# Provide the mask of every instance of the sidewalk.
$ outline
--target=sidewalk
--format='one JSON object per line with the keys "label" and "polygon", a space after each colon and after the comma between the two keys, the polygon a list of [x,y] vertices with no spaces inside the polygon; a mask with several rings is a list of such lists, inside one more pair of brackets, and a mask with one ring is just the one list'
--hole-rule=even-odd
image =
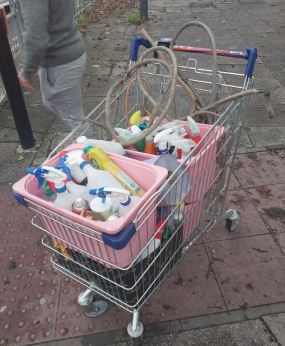
{"label": "sidewalk", "polygon": [[[146,328],[144,345],[285,345],[285,260],[285,177],[284,173],[285,153],[284,149],[285,121],[285,63],[283,46],[285,5],[281,0],[219,0],[215,1],[203,0],[149,0],[150,20],[144,25],[154,37],[172,36],[181,25],[191,20],[203,21],[213,30],[219,48],[238,50],[251,46],[258,47],[259,56],[256,72],[256,87],[269,88],[274,115],[266,109],[263,97],[254,97],[245,120],[245,131],[242,138],[226,205],[237,208],[241,214],[241,223],[238,231],[231,234],[221,225],[209,233],[186,254],[173,272],[145,305],[142,310],[142,319]],[[109,345],[117,343],[122,346],[128,343],[125,328],[131,315],[111,304],[107,313],[97,319],[87,319],[82,314],[82,310],[76,303],[77,295],[82,289],[78,284],[54,271],[49,261],[49,254],[41,244],[41,234],[30,225],[33,213],[22,207],[18,206],[11,195],[11,184],[23,176],[26,166],[40,164],[46,157],[50,149],[67,131],[66,127],[57,120],[41,106],[40,93],[36,92],[26,97],[33,129],[39,145],[38,152],[23,155],[16,153],[18,140],[10,110],[7,104],[0,108],[0,195],[0,345],[25,345],[39,343],[46,345]],[[85,38],[88,57],[88,65],[84,80],[84,100],[86,112],[92,110],[104,96],[115,78],[124,73],[127,67],[129,43],[133,35],[139,32],[140,28],[126,25],[124,15],[113,14],[109,19],[88,26]],[[188,45],[207,46],[199,31],[194,30],[184,35]],[[240,67],[239,62],[220,59],[221,68],[234,71]]]}

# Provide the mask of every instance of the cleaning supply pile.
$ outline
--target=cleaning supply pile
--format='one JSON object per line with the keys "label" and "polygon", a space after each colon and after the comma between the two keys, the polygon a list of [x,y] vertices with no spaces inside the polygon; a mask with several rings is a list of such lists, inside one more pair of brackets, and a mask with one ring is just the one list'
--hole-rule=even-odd
{"label": "cleaning supply pile", "polygon": [[145,192],[137,182],[136,182],[114,163],[110,156],[101,148],[109,145],[114,151],[121,154],[125,153],[124,149],[117,143],[110,143],[103,141],[90,140],[81,137],[77,139],[79,143],[94,144],[98,146],[89,145],[80,150],[75,150],[63,153],[54,167],[44,165],[40,167],[28,169],[28,173],[33,174],[38,180],[38,187],[42,189],[43,197],[51,202],[58,207],[75,213],[90,220],[103,221],[114,221],[128,213],[138,202]]}

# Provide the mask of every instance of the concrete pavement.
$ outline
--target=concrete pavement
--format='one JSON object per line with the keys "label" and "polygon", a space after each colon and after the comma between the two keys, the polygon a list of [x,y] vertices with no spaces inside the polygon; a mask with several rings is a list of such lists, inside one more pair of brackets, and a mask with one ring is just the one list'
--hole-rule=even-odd
{"label": "concrete pavement", "polygon": [[[146,328],[144,345],[224,345],[270,345],[284,345],[285,260],[285,248],[284,218],[285,202],[284,150],[275,150],[284,147],[285,119],[285,67],[283,45],[285,5],[283,1],[272,0],[224,1],[149,0],[150,20],[144,25],[155,37],[172,36],[181,25],[190,20],[200,20],[208,24],[215,34],[219,49],[243,49],[249,46],[257,46],[259,53],[256,75],[257,87],[270,89],[274,115],[269,111],[262,97],[252,99],[245,121],[245,130],[240,146],[227,204],[241,211],[241,224],[238,232],[229,234],[221,224],[193,247],[142,310],[142,318]],[[30,225],[32,213],[17,205],[11,195],[10,185],[22,176],[27,165],[42,163],[49,151],[68,129],[41,106],[40,94],[38,90],[26,98],[32,125],[39,147],[35,152],[23,154],[16,152],[18,141],[8,104],[0,107],[0,113],[0,190],[1,195],[0,226],[1,231],[0,264],[0,345],[24,345],[42,342],[54,345],[110,345],[117,341],[119,346],[128,343],[125,328],[129,320],[129,314],[112,305],[106,314],[95,320],[91,320],[83,316],[81,308],[75,302],[80,286],[54,271],[50,265],[48,251],[40,245],[42,235]],[[105,95],[111,83],[126,70],[130,38],[141,28],[126,25],[125,15],[113,14],[109,19],[88,26],[85,38],[88,56],[88,65],[84,80],[84,99],[86,112],[92,110]],[[190,45],[207,46],[200,32],[194,30],[182,36],[181,41]],[[229,71],[241,70],[240,62],[221,58],[220,67]],[[203,65],[207,60],[201,59]]]}

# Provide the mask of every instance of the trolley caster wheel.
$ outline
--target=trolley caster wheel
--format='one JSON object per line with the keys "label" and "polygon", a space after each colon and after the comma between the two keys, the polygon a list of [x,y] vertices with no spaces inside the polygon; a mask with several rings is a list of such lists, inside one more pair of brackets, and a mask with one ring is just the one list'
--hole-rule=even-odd
{"label": "trolley caster wheel", "polygon": [[89,305],[85,307],[84,315],[89,318],[94,318],[99,316],[103,314],[107,311],[109,304],[107,301],[101,300],[96,300]]}
{"label": "trolley caster wheel", "polygon": [[142,322],[139,321],[137,325],[137,327],[135,331],[133,329],[133,323],[131,322],[128,324],[127,331],[130,337],[133,338],[138,338],[142,336],[144,330],[144,326],[143,326]]}
{"label": "trolley caster wheel", "polygon": [[238,213],[237,212],[234,218],[230,218],[226,219],[226,227],[229,232],[233,232],[236,231],[239,225],[240,221],[240,217]]}

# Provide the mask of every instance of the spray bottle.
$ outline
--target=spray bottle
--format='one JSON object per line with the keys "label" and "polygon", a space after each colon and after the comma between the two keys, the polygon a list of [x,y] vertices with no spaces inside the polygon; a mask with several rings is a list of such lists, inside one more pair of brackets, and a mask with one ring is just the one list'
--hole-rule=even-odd
{"label": "spray bottle", "polygon": [[[66,174],[67,178],[66,185],[67,189],[74,197],[79,198],[79,197],[89,202],[91,198],[89,194],[87,186],[80,185],[75,183],[72,179],[73,178],[69,167],[74,168],[72,163],[74,160],[74,158],[69,158],[69,166],[67,163],[68,158],[67,155],[63,155],[65,156],[61,157],[56,167],[55,168],[60,170],[64,172]],[[76,164],[80,170],[80,168],[77,162]],[[87,180],[86,175],[84,175],[85,177],[86,182]],[[73,175],[75,172],[73,168],[73,170]],[[81,154],[80,150],[78,152]],[[76,174],[77,172],[77,167],[76,169]]]}
{"label": "spray bottle", "polygon": [[76,139],[76,143],[82,144],[86,146],[97,146],[103,149],[104,151],[117,154],[123,156],[127,155],[126,154],[124,149],[120,143],[112,141],[108,141],[100,140],[90,139],[84,136],[81,136]]}
{"label": "spray bottle", "polygon": [[97,147],[92,147],[88,146],[90,147],[84,148],[84,152],[85,152],[89,160],[93,157],[98,163],[100,168],[108,172],[102,172],[111,174],[117,181],[116,186],[111,183],[105,185],[101,184],[100,186],[110,186],[121,187],[121,185],[130,192],[130,194],[134,196],[138,196],[142,197],[145,193],[143,189],[131,178],[116,165],[107,154],[101,148]]}
{"label": "spray bottle", "polygon": [[86,175],[79,166],[79,162],[83,160],[82,156],[83,152],[82,150],[75,150],[67,153],[64,157],[65,164],[69,169],[71,175],[74,181],[79,184],[82,185],[86,186],[88,182],[87,176]]}
{"label": "spray bottle", "polygon": [[[160,155],[158,159],[156,160],[155,165],[166,168],[170,174],[177,172],[173,178],[174,180],[177,179],[176,184],[175,190],[171,185],[167,184],[165,190],[166,188],[167,193],[164,199],[165,205],[174,206],[181,202],[180,201],[184,199],[187,193],[189,192],[191,185],[186,172],[182,173],[180,169],[177,169],[180,165],[176,158],[170,154],[168,149],[169,145],[168,140],[169,135],[172,131],[172,129],[167,129],[160,132],[155,136],[154,141],[158,146],[158,150]],[[181,167],[182,171],[183,169],[182,165]]]}
{"label": "spray bottle", "polygon": [[39,189],[43,189],[44,193],[43,198],[49,200],[50,200],[56,197],[55,196],[54,185],[49,183],[43,176],[43,171],[42,173],[41,167],[35,168],[30,167],[26,170],[28,174],[32,174],[33,175],[37,178],[38,182],[38,187]]}
{"label": "spray bottle", "polygon": [[92,200],[90,204],[90,208],[96,220],[107,221],[113,221],[119,217],[119,205],[118,200],[122,198],[128,198],[130,193],[126,190],[119,188],[109,187],[111,188],[106,188],[92,189],[89,191],[92,196],[96,196]]}
{"label": "spray bottle", "polygon": [[[69,155],[67,155],[67,157],[66,162],[67,166],[78,165],[79,167],[87,178],[87,186],[88,190],[93,188],[97,189],[101,187],[105,187],[112,186],[119,188],[123,188],[122,187],[112,175],[108,172],[103,170],[95,169],[88,161],[84,160],[81,156],[73,157],[69,157]],[[93,148],[91,145],[90,147],[86,147],[89,148]],[[88,160],[89,158],[87,154]]]}
{"label": "spray bottle", "polygon": [[200,132],[201,134],[201,131],[198,124],[197,123],[192,117],[188,116],[187,119],[187,120],[189,127],[189,131],[191,135],[191,137],[190,138],[194,140],[197,145],[201,140],[202,138]]}
{"label": "spray bottle", "polygon": [[156,154],[155,148],[153,140],[153,134],[149,134],[151,135],[146,136],[145,141],[146,141],[144,151],[146,153],[154,155]]}
{"label": "spray bottle", "polygon": [[72,204],[75,198],[74,197],[71,193],[69,193],[67,189],[65,183],[66,178],[67,180],[67,175],[61,171],[52,167],[44,166],[33,169],[33,172],[29,172],[35,175],[38,179],[41,178],[46,179],[46,181],[53,183],[55,187],[56,197],[53,203],[58,206],[64,209],[71,210]]}
{"label": "spray bottle", "polygon": [[129,120],[129,124],[132,125],[138,125],[136,126],[140,125],[140,124],[142,120],[142,116],[141,111],[137,111],[133,113]]}

